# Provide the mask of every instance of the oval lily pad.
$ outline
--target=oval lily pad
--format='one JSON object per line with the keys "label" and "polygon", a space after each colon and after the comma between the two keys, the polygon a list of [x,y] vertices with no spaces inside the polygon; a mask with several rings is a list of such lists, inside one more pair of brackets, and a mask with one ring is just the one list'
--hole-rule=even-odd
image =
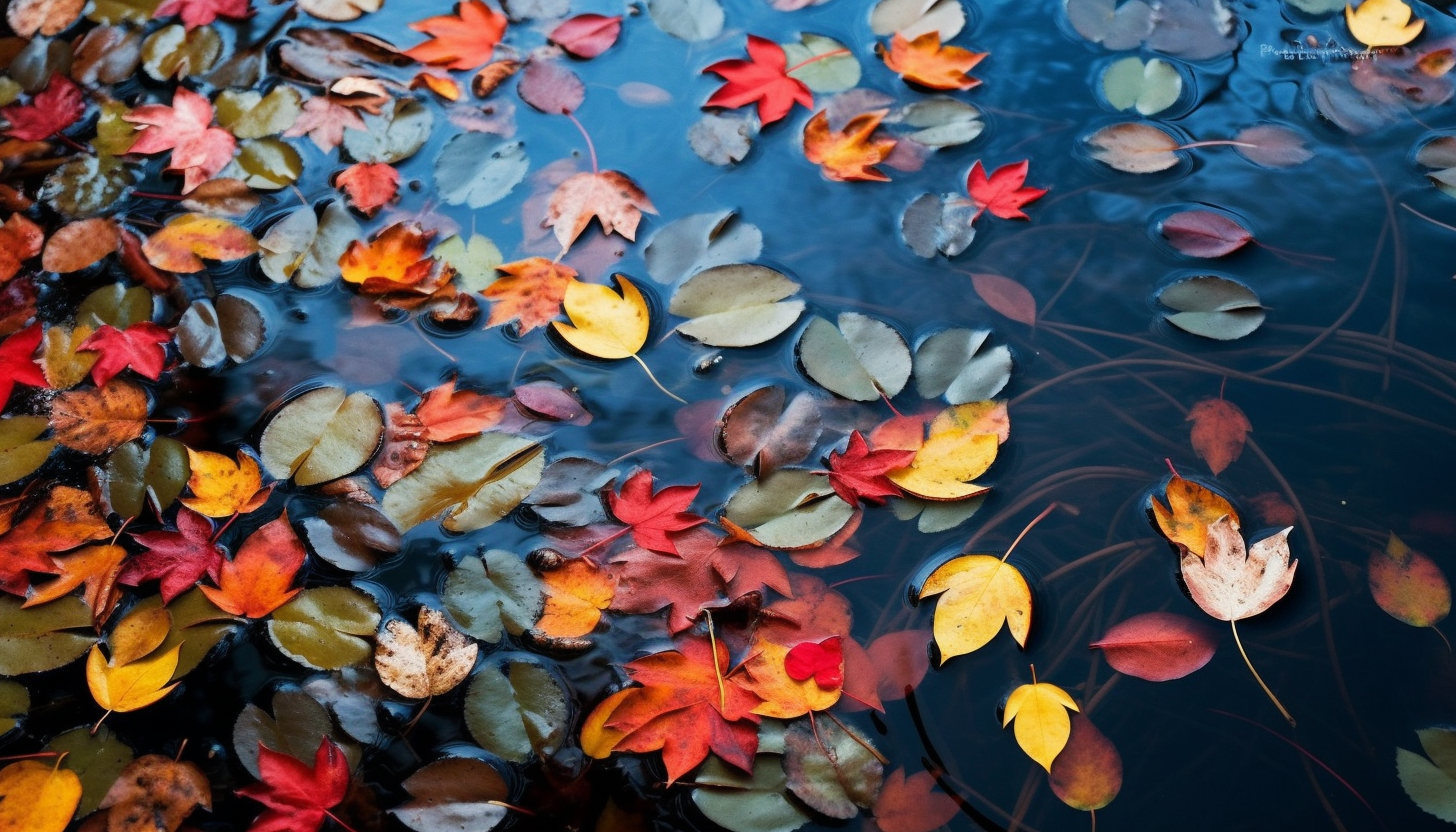
{"label": "oval lily pad", "polygon": [[1164,288],[1158,295],[1158,301],[1177,311],[1173,314],[1165,314],[1166,319],[1175,326],[1187,332],[1216,340],[1234,340],[1253,333],[1265,320],[1265,311],[1255,293],[1242,283],[1221,276],[1203,275],[1182,279]]}
{"label": "oval lily pad", "polygon": [[267,627],[269,637],[275,646],[292,660],[316,670],[334,670],[366,663],[373,654],[372,636],[380,624],[381,614],[377,604],[369,595],[349,587],[327,586],[304,590],[273,613]]}
{"label": "oval lily pad", "polygon": [[501,519],[523,501],[540,480],[545,462],[543,448],[532,440],[506,433],[488,432],[466,440],[433,447],[419,467],[386,490],[381,506],[384,514],[403,532],[441,513],[447,514],[441,524],[450,531],[465,532],[481,529]]}
{"label": "oval lily pad", "polygon": [[259,448],[263,465],[270,475],[279,479],[293,478],[299,486],[313,485],[347,476],[362,467],[372,456],[384,432],[382,412],[377,402],[363,392],[349,394],[337,387],[322,387],[307,392],[288,403],[269,423],[262,435]]}
{"label": "oval lily pad", "polygon": [[0,675],[9,676],[45,671],[64,666],[77,658],[97,641],[92,630],[90,609],[79,596],[69,595],[46,604],[30,608],[22,608],[23,599],[8,596],[0,597]]}
{"label": "oval lily pad", "polygon": [[544,607],[544,596],[541,581],[518,556],[508,551],[495,549],[483,552],[480,557],[465,557],[447,577],[442,595],[445,609],[464,633],[490,643],[499,642],[506,632],[519,635],[535,625]]}
{"label": "oval lily pad", "polygon": [[827,478],[805,469],[785,468],[745,484],[730,498],[724,509],[725,518],[751,535],[757,543],[768,548],[792,550],[817,546],[842,529],[854,514],[854,508],[835,494]]}
{"label": "oval lily pad", "polygon": [[988,330],[949,329],[934,334],[921,343],[914,356],[914,369],[918,393],[925,399],[944,395],[951,405],[991,399],[999,393],[1011,379],[1012,359],[1009,348],[1004,345],[984,349],[992,332]]}
{"label": "oval lily pad", "polygon": [[681,285],[671,299],[668,310],[671,314],[692,319],[676,327],[679,333],[705,344],[723,347],[742,347],[764,343],[785,331],[799,318],[805,307],[803,300],[784,300],[799,290],[800,285],[774,269],[752,264],[734,264],[713,267],[698,272]]}
{"label": "oval lily pad", "polygon": [[510,762],[524,763],[536,755],[547,756],[559,747],[568,727],[568,696],[563,685],[551,671],[534,659],[519,657],[485,665],[473,677],[465,699],[465,723],[472,737],[486,750]]}
{"label": "oval lily pad", "polygon": [[1144,62],[1136,56],[1128,56],[1109,65],[1102,75],[1102,91],[1109,104],[1119,110],[1135,109],[1138,113],[1148,116],[1161,112],[1172,106],[1182,94],[1183,80],[1177,69],[1167,62],[1156,58]]}
{"label": "oval lily pad", "polygon": [[791,832],[809,821],[810,815],[787,797],[788,783],[781,757],[773,754],[760,754],[755,758],[751,775],[725,764],[716,757],[710,757],[694,778],[693,802],[710,820],[731,832]]}
{"label": "oval lily pad", "polygon": [[[845,45],[831,38],[817,34],[805,33],[799,43],[781,43],[789,66],[799,66],[787,76],[802,82],[814,93],[836,93],[851,89],[860,82],[861,68],[859,62]],[[839,53],[829,57],[819,58],[831,53]]]}

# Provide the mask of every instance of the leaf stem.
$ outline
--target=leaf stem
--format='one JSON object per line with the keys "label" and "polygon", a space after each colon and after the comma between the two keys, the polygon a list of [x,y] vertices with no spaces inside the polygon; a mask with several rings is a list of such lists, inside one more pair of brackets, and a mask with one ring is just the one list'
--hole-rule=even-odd
{"label": "leaf stem", "polygon": [[1446,646],[1449,652],[1453,652],[1451,643],[1444,633],[1441,632],[1438,628],[1433,625],[1429,626],[1443,642]]}
{"label": "leaf stem", "polygon": [[829,58],[842,56],[851,54],[850,50],[846,48],[842,48],[815,55],[784,70],[784,75],[789,75],[801,68],[812,63]]}
{"label": "leaf stem", "polygon": [[1420,218],[1432,224],[1444,229],[1451,231],[1456,231],[1456,226],[1451,225],[1437,220],[1411,207],[1408,203],[1399,203],[1400,207]]}
{"label": "leaf stem", "polygon": [[1207,140],[1188,143],[1178,146],[1173,150],[1185,150],[1203,147],[1218,146],[1230,146],[1250,148],[1256,148],[1260,145],[1245,142],[1241,142],[1233,140]]}
{"label": "leaf stem", "polygon": [[594,144],[590,136],[580,121],[570,112],[563,111],[563,113],[577,128],[583,137],[588,148],[592,171],[594,175],[598,173],[598,160]]}
{"label": "leaf stem", "polygon": [[1292,727],[1296,726],[1295,720],[1256,671],[1242,644],[1237,630],[1236,621],[1232,620],[1230,622],[1236,644],[1241,655],[1256,681],[1269,698]]}
{"label": "leaf stem", "polygon": [[601,546],[616,540],[620,538],[632,529],[632,526],[628,525],[614,532],[610,535],[597,541],[578,553],[578,557],[584,556],[589,552]]}
{"label": "leaf stem", "polygon": [[710,640],[710,646],[713,654],[712,658],[719,695],[720,707],[720,713],[726,712],[726,690],[718,657],[718,650],[711,611],[704,609],[704,613],[708,627],[708,633]]}
{"label": "leaf stem", "polygon": [[828,711],[821,712],[832,721],[849,737],[871,754],[883,766],[887,766],[891,763],[884,755],[850,729],[832,713]]}
{"label": "leaf stem", "polygon": [[325,810],[324,814],[348,832],[357,832],[355,830],[338,817],[329,811]]}
{"label": "leaf stem", "polygon": [[1024,527],[1008,548],[1001,560],[1004,564],[1016,547],[1030,530],[1060,505],[1059,502],[1053,501],[1038,515]]}
{"label": "leaf stem", "polygon": [[649,379],[659,390],[673,399],[684,405],[688,404],[687,400],[680,397],[670,391],[661,384],[643,360],[637,354],[630,355],[642,368],[647,375]]}

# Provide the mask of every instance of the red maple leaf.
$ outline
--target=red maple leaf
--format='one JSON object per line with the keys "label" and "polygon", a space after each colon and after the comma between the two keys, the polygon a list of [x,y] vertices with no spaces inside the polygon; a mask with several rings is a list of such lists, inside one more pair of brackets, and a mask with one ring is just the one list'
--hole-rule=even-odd
{"label": "red maple leaf", "polygon": [[698,493],[701,486],[670,486],[653,494],[653,475],[645,469],[635,473],[624,482],[619,493],[607,493],[608,508],[617,520],[631,527],[633,538],[640,547],[659,552],[677,554],[679,550],[666,533],[685,530],[705,522],[705,518],[691,513],[686,510]]}
{"label": "red maple leaf", "polygon": [[757,101],[759,121],[765,126],[785,117],[796,103],[810,109],[813,107],[813,94],[804,83],[788,75],[787,58],[782,48],[774,42],[749,34],[747,48],[749,60],[731,59],[717,62],[705,68],[702,72],[718,74],[727,81],[703,106],[736,108]]}
{"label": "red maple leaf", "polygon": [[818,686],[824,689],[839,688],[843,683],[843,654],[841,637],[835,636],[816,642],[803,642],[790,649],[784,659],[785,671],[793,680],[804,681],[813,678]]}
{"label": "red maple leaf", "polygon": [[128,560],[117,580],[123,585],[138,586],[147,581],[159,579],[163,602],[168,603],[200,581],[205,574],[217,582],[219,568],[223,561],[222,551],[212,540],[213,526],[210,520],[199,513],[183,508],[177,515],[176,530],[165,530],[131,535],[133,539],[148,550]]}
{"label": "red maple leaf", "polygon": [[101,354],[91,370],[92,380],[99,386],[104,386],[117,374],[128,367],[141,376],[153,380],[158,379],[166,363],[166,345],[173,339],[170,331],[152,322],[140,322],[120,331],[109,325],[103,325],[78,346],[78,351],[93,351]]}
{"label": "red maple leaf", "polygon": [[211,23],[220,16],[236,19],[246,18],[250,13],[250,0],[165,0],[154,12],[153,17],[157,19],[179,14],[186,30],[190,30]]}
{"label": "red maple leaf", "polygon": [[0,408],[8,399],[16,383],[42,388],[50,387],[41,369],[34,359],[35,352],[43,337],[42,327],[37,322],[0,343]]}
{"label": "red maple leaf", "polygon": [[465,0],[460,3],[458,15],[442,15],[428,18],[410,24],[410,28],[431,35],[433,39],[406,50],[404,54],[423,63],[442,66],[455,70],[471,70],[483,65],[489,61],[507,26],[507,18],[480,0]]}
{"label": "red maple leaf", "polygon": [[670,783],[700,764],[710,751],[741,770],[750,771],[757,748],[758,719],[752,712],[763,700],[738,683],[738,675],[730,673],[727,647],[720,643],[714,646],[706,637],[696,636],[677,641],[676,649],[646,656],[624,666],[634,681],[641,684],[616,707],[606,725],[626,735],[615,745],[618,750],[644,752],[661,750]]}
{"label": "red maple leaf", "polygon": [[851,505],[858,506],[861,499],[882,505],[886,497],[899,496],[903,492],[885,475],[890,471],[909,466],[915,455],[915,451],[884,449],[871,451],[860,431],[853,431],[850,436],[848,445],[844,453],[832,452],[829,457],[829,474],[831,486],[839,496]]}
{"label": "red maple leaf", "polygon": [[139,106],[122,117],[128,122],[145,125],[128,152],[146,154],[172,150],[167,170],[184,174],[184,193],[189,192],[224,168],[232,158],[236,145],[234,137],[226,130],[210,126],[214,116],[213,106],[207,98],[180,86],[175,92],[171,106],[156,104]]}
{"label": "red maple leaf", "polygon": [[788,575],[773,553],[753,545],[720,537],[704,526],[674,534],[672,540],[679,554],[671,555],[636,547],[617,553],[607,565],[619,584],[610,609],[636,614],[648,614],[668,609],[667,626],[671,632],[679,632],[693,625],[705,607],[722,605],[727,597],[736,598],[750,592],[771,588],[785,595],[793,595]]}
{"label": "red maple leaf", "polygon": [[397,195],[400,177],[397,169],[386,163],[357,163],[340,172],[336,178],[336,185],[348,195],[351,204],[367,216],[372,217],[378,209],[394,200]]}
{"label": "red maple leaf", "polygon": [[339,821],[328,811],[343,801],[351,779],[348,763],[342,751],[327,735],[321,741],[312,767],[288,755],[274,751],[259,742],[258,768],[261,782],[236,790],[237,794],[262,803],[267,807],[253,822],[247,832],[315,832],[327,817]]}
{"label": "red maple leaf", "polygon": [[978,207],[973,221],[988,209],[995,216],[1005,219],[1030,219],[1019,208],[1044,196],[1047,190],[1023,186],[1030,166],[1027,160],[1002,166],[987,177],[979,160],[974,163],[967,180],[967,187],[971,200]]}
{"label": "red maple leaf", "polygon": [[74,124],[85,111],[85,102],[81,89],[69,79],[59,75],[52,75],[45,88],[35,95],[29,105],[13,104],[0,109],[0,114],[11,124],[7,132],[14,138],[26,141],[41,141],[64,130]]}

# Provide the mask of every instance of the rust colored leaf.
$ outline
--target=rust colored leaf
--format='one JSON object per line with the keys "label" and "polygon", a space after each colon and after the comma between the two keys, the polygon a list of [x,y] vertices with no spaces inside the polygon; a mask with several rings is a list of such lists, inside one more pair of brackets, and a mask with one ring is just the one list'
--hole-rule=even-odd
{"label": "rust colored leaf", "polygon": [[206,776],[194,763],[177,761],[158,755],[146,755],[130,762],[110,787],[100,804],[100,809],[109,809],[107,832],[175,832],[186,818],[198,807],[208,810],[212,808],[211,786]]}
{"label": "rust colored leaf", "polygon": [[899,768],[886,777],[881,791],[872,808],[873,822],[880,832],[932,832],[948,823],[959,811],[955,800],[943,792],[937,791],[935,778],[928,772],[921,771],[907,777],[903,768]]}
{"label": "rust colored leaf", "polygon": [[569,266],[540,257],[534,257],[497,266],[502,275],[482,291],[482,295],[493,302],[486,326],[496,326],[516,321],[522,335],[544,326],[560,315],[567,288],[577,278],[577,272]]}
{"label": "rust colored leaf", "polygon": [[887,50],[882,45],[879,49],[882,60],[890,70],[901,75],[905,81],[938,90],[968,90],[980,85],[980,81],[967,73],[986,57],[988,53],[975,53],[960,47],[942,45],[939,31],[929,31],[910,40],[898,32],[893,35]]}
{"label": "rust colored leaf", "polygon": [[1182,678],[1201,668],[1209,662],[1216,651],[1217,641],[1211,629],[1199,622],[1184,616],[1163,612],[1151,612],[1135,616],[1111,627],[1101,639],[1091,643],[1089,647],[1102,649],[1110,665],[1119,672],[1142,679],[1158,682]]}
{"label": "rust colored leaf", "polygon": [[31,607],[47,603],[68,594],[74,589],[85,584],[83,598],[91,610],[95,621],[103,623],[114,609],[120,597],[116,587],[117,579],[127,552],[123,547],[112,545],[86,546],[68,555],[54,558],[58,576],[44,585],[37,587],[22,606]]}
{"label": "rust colored leaf", "polygon": [[509,403],[508,399],[455,389],[456,381],[452,380],[426,392],[415,411],[424,429],[424,438],[432,442],[450,442],[473,436],[500,424]]}
{"label": "rust colored leaf", "polygon": [[384,407],[385,425],[382,443],[371,472],[381,487],[387,488],[419,467],[428,452],[429,444],[425,437],[425,428],[418,416],[405,411],[402,405],[390,402]]}
{"label": "rust colored leaf", "polygon": [[38,34],[50,37],[60,34],[78,20],[86,4],[85,0],[13,0],[8,5],[6,17],[11,28],[21,37],[30,38]]}
{"label": "rust colored leaf", "polygon": [[1072,718],[1071,733],[1066,745],[1057,756],[1049,771],[1049,781],[1052,791],[1069,807],[1090,812],[1105,807],[1117,796],[1122,784],[1122,761],[1117,749],[1084,714],[1078,713]]}
{"label": "rust colored leaf", "polygon": [[1230,401],[1220,398],[1209,398],[1199,402],[1188,412],[1187,421],[1192,421],[1191,441],[1194,449],[1208,464],[1213,474],[1218,475],[1240,456],[1247,436],[1252,427],[1242,410]]}
{"label": "rust colored leaf", "polygon": [[39,226],[21,214],[13,214],[0,228],[0,283],[8,281],[18,273],[24,261],[41,253],[44,235]]}
{"label": "rust colored leaf", "polygon": [[1029,291],[1020,283],[1004,276],[988,273],[971,274],[973,288],[979,297],[992,309],[1010,319],[1034,327],[1037,317],[1037,308],[1035,300]]}
{"label": "rust colored leaf", "polygon": [[47,242],[42,257],[42,265],[45,270],[64,273],[75,272],[89,267],[116,251],[120,245],[120,234],[114,222],[106,218],[92,218],[66,224],[55,231]]}
{"label": "rust colored leaf", "polygon": [[305,550],[285,514],[261,527],[246,539],[232,560],[223,562],[218,569],[217,588],[203,586],[202,590],[209,600],[225,612],[249,618],[263,618],[295,596],[300,590],[291,588],[295,575],[304,562]]}
{"label": "rust colored leaf", "polygon": [[337,175],[336,184],[348,197],[351,205],[371,218],[382,207],[393,202],[397,196],[400,178],[398,170],[388,163],[356,163]]}
{"label": "rust colored leaf", "polygon": [[0,551],[5,553],[0,560],[0,590],[16,595],[24,595],[30,583],[26,572],[54,573],[59,570],[49,553],[66,551],[88,542],[111,537],[112,531],[104,519],[93,497],[86,491],[59,484],[45,495],[41,502],[28,510],[18,521],[14,521],[14,508],[8,513],[0,513]]}
{"label": "rust colored leaf", "polygon": [[875,131],[889,110],[877,110],[856,116],[848,121],[840,131],[830,130],[826,111],[817,112],[806,125],[804,133],[805,154],[809,161],[821,165],[825,176],[834,181],[889,181],[889,177],[874,167],[888,157],[898,142],[892,138],[872,138]]}
{"label": "rust colored leaf", "polygon": [[657,214],[649,198],[632,179],[616,171],[602,171],[595,173],[578,173],[568,178],[557,187],[550,201],[545,225],[554,228],[556,238],[564,249],[568,249],[595,216],[599,220],[604,234],[617,233],[628,240],[633,240],[643,212]]}
{"label": "rust colored leaf", "polygon": [[1447,579],[1434,560],[1420,552],[1411,549],[1392,532],[1384,550],[1372,553],[1368,566],[1368,579],[1372,596],[1381,609],[1402,622],[1418,627],[1433,627],[1448,616],[1451,606],[1451,591]]}
{"label": "rust colored leaf", "polygon": [[395,223],[378,234],[369,242],[358,240],[352,241],[339,262],[343,279],[359,286],[366,293],[379,294],[411,288],[423,282],[434,273],[438,262],[427,254],[434,232],[425,230],[416,223]]}
{"label": "rust colored leaf", "polygon": [[103,454],[142,435],[149,408],[147,394],[139,387],[126,381],[114,380],[104,387],[69,391],[58,394],[52,402],[50,421],[55,438],[67,447],[89,454]]}

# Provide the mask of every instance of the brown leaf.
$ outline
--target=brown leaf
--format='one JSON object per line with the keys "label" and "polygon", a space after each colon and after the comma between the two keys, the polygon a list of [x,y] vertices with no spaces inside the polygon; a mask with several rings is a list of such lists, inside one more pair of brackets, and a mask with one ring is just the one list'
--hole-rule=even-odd
{"label": "brown leaf", "polygon": [[197,766],[189,762],[179,762],[160,755],[146,755],[129,763],[113,783],[100,804],[100,808],[109,810],[107,830],[111,832],[174,832],[197,807],[212,810],[211,786],[207,778]]}
{"label": "brown leaf", "polygon": [[85,0],[12,0],[7,10],[7,20],[15,33],[27,39],[39,34],[49,37],[60,34],[78,20],[85,5]]}
{"label": "brown leaf", "polygon": [[1100,732],[1088,717],[1080,713],[1073,716],[1070,737],[1049,771],[1049,780],[1052,791],[1071,808],[1092,812],[1109,804],[1119,792],[1122,784],[1122,760],[1116,748],[1107,737]]}
{"label": "brown leaf", "polygon": [[973,288],[983,301],[995,311],[1015,321],[1031,326],[1036,324],[1037,309],[1035,300],[1029,291],[1021,284],[1009,278],[999,275],[987,273],[971,274]]}
{"label": "brown leaf", "polygon": [[1199,402],[1190,410],[1186,421],[1192,421],[1191,442],[1198,455],[1207,462],[1213,474],[1218,475],[1239,457],[1243,449],[1247,435],[1251,430],[1251,425],[1242,410],[1228,400],[1210,398]]}
{"label": "brown leaf", "polygon": [[93,218],[70,223],[56,230],[46,244],[42,256],[42,267],[48,271],[65,273],[79,271],[96,263],[119,248],[120,238],[118,229],[110,219]]}
{"label": "brown leaf", "polygon": [[718,423],[716,439],[720,452],[735,464],[751,468],[759,476],[767,476],[779,467],[796,463],[806,458],[818,440],[822,429],[820,410],[814,396],[799,392],[785,408],[786,392],[783,387],[775,385],[754,390],[729,406]]}
{"label": "brown leaf", "polygon": [[398,403],[390,403],[385,406],[385,426],[382,444],[371,471],[376,481],[383,487],[387,488],[413,471],[422,463],[430,445],[425,438],[425,427],[419,417],[409,413]]}
{"label": "brown leaf", "polygon": [[50,422],[56,439],[66,446],[87,454],[103,454],[142,435],[148,413],[148,398],[142,388],[125,381],[114,380],[103,388],[68,391],[58,394],[52,404]]}
{"label": "brown leaf", "polygon": [[418,616],[418,630],[401,619],[390,619],[376,637],[375,667],[383,683],[403,696],[418,699],[445,694],[457,686],[472,672],[478,653],[478,644],[450,625],[443,613],[430,607],[421,607]]}

